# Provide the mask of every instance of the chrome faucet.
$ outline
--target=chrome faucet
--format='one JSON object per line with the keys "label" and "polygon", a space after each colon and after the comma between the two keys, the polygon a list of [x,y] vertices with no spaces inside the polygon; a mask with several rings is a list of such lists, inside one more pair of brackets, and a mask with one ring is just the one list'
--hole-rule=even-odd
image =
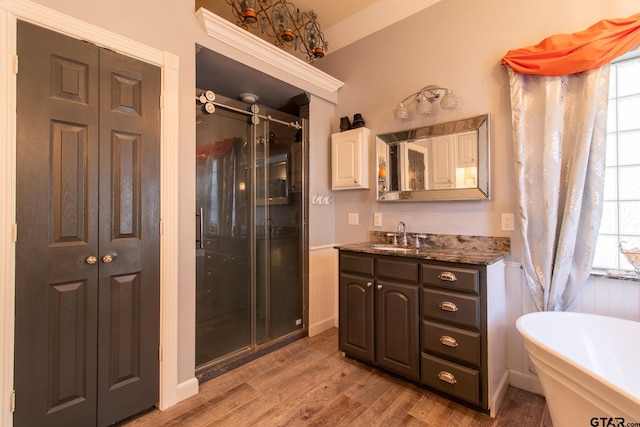
{"label": "chrome faucet", "polygon": [[[400,221],[398,225],[396,234],[402,233],[402,246],[406,247],[408,244],[406,230],[406,224],[402,221]],[[402,227],[402,232],[401,230]]]}

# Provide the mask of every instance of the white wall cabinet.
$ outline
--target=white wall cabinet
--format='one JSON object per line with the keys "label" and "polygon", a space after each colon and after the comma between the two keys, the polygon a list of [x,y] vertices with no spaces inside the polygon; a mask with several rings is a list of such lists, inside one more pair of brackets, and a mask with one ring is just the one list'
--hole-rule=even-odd
{"label": "white wall cabinet", "polygon": [[[476,130],[458,134],[447,135],[431,138],[432,162],[431,166],[432,170],[431,179],[431,188],[436,189],[465,188],[474,187],[477,185],[476,172],[469,172],[459,169],[470,168],[477,168],[478,164],[478,139]],[[458,176],[457,172],[462,174]]]}
{"label": "white wall cabinet", "polygon": [[478,139],[476,130],[456,135],[457,139],[456,167],[478,167]]}
{"label": "white wall cabinet", "polygon": [[432,158],[432,173],[431,177],[432,181],[431,189],[444,189],[455,188],[455,135],[446,135],[432,138],[431,142]]}
{"label": "white wall cabinet", "polygon": [[332,190],[360,189],[369,189],[368,165],[370,130],[364,127],[333,134],[331,135],[332,146]]}

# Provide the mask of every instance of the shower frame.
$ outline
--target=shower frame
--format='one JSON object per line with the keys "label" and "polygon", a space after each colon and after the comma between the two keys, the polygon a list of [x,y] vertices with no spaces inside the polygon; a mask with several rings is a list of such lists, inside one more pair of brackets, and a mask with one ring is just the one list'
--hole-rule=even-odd
{"label": "shower frame", "polygon": [[[215,95],[213,99],[206,91],[198,91],[196,98],[206,115],[215,113],[215,109],[218,108],[247,116],[251,143],[251,165],[249,178],[254,185],[249,186],[251,192],[248,212],[247,229],[252,231],[249,237],[250,295],[250,320],[251,330],[250,345],[195,367],[196,375],[201,383],[301,338],[308,334],[308,255],[308,182],[307,178],[308,162],[308,146],[309,100],[307,94],[302,94],[292,100],[299,106],[298,121],[281,120],[273,116],[279,113],[275,111],[271,114],[263,114],[258,104],[248,104],[231,99]],[[278,337],[271,337],[268,341],[260,343],[257,334],[258,327],[257,314],[258,309],[257,304],[258,238],[256,230],[259,226],[257,216],[258,205],[257,188],[258,153],[257,149],[258,129],[264,120],[300,130],[299,166],[301,175],[299,222],[300,241],[298,245],[300,276],[302,289],[301,328]],[[201,210],[199,216],[199,234],[196,239],[202,249],[204,242],[204,216]],[[264,274],[269,278],[271,262],[266,262]],[[269,226],[265,218],[265,227]],[[271,292],[266,292],[267,299]],[[271,325],[268,318],[266,325]],[[215,108],[207,107],[208,103]],[[269,286],[270,280],[265,280]],[[269,306],[269,300],[264,302]],[[266,108],[267,113],[271,110]]]}

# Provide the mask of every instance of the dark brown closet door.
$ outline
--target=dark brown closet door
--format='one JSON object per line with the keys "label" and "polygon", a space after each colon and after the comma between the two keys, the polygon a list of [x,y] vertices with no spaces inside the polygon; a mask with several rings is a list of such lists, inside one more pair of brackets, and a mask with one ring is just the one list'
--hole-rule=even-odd
{"label": "dark brown closet door", "polygon": [[158,401],[159,293],[159,101],[160,71],[152,66],[20,21],[18,25],[17,144],[17,209],[18,239],[16,245],[16,351],[15,356],[16,426],[107,425],[154,405]]}

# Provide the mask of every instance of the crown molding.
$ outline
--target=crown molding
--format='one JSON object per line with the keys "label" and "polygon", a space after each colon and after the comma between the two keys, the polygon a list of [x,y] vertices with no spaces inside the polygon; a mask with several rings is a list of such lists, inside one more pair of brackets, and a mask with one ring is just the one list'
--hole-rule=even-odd
{"label": "crown molding", "polygon": [[[315,95],[333,102],[337,102],[337,91],[344,83],[298,58],[211,12],[201,7],[195,14],[207,35],[229,47],[252,57],[259,64],[261,63],[269,67],[260,67],[261,69],[275,67],[291,79],[283,79],[289,81],[302,80],[306,87],[300,87]],[[231,58],[240,60],[242,58]]]}

